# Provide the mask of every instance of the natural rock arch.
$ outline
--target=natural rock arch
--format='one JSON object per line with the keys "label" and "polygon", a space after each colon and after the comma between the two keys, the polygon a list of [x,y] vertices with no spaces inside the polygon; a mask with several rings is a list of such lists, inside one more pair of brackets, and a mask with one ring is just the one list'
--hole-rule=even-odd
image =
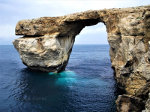
{"label": "natural rock arch", "polygon": [[130,110],[136,111],[140,111],[144,108],[145,102],[148,98],[148,94],[150,89],[150,71],[150,52],[149,47],[150,33],[150,6],[146,6],[144,7],[140,7],[120,9],[109,9],[89,11],[58,17],[44,17],[36,19],[28,20],[23,20],[18,23],[16,27],[16,35],[24,35],[22,38],[16,39],[13,43],[15,47],[18,51],[23,62],[26,65],[31,69],[39,70],[49,72],[59,72],[65,69],[74,43],[75,37],[82,29],[86,26],[94,25],[100,22],[104,23],[106,25],[108,36],[108,40],[110,47],[110,54],[112,65],[115,71],[115,77],[120,88],[126,91],[126,95],[118,96],[117,104],[118,104],[117,108],[119,112],[123,111],[124,106],[128,106]]}

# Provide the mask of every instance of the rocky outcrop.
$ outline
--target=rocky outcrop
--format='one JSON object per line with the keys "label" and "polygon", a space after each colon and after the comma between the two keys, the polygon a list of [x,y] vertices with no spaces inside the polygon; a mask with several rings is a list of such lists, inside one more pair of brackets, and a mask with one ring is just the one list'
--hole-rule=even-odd
{"label": "rocky outcrop", "polygon": [[36,19],[28,20],[23,20],[19,22],[16,27],[16,35],[23,35],[23,37],[16,39],[13,43],[15,47],[19,53],[23,63],[31,69],[35,70],[39,70],[47,72],[59,72],[65,69],[68,62],[69,58],[75,39],[76,35],[78,35],[82,29],[86,26],[94,25],[100,22],[104,23],[106,25],[108,36],[108,41],[110,45],[110,54],[112,65],[114,69],[115,73],[115,77],[119,87],[126,92],[124,94],[119,96],[116,102],[117,106],[117,110],[120,112],[126,112],[130,111],[135,112],[145,111],[149,111],[147,105],[149,105],[148,95],[150,91],[150,29],[150,6],[141,7],[118,9],[109,9],[89,11],[58,17],[44,17]]}
{"label": "rocky outcrop", "polygon": [[143,100],[140,98],[130,95],[119,95],[117,101],[116,99],[117,107],[118,112],[141,112],[141,111],[143,108],[145,104]]}

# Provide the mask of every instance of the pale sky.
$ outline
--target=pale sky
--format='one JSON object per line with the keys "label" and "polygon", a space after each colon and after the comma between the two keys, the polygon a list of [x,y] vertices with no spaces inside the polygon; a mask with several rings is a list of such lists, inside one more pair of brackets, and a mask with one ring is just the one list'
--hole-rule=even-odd
{"label": "pale sky", "polygon": [[[46,16],[47,17],[56,16],[60,16],[68,14],[82,11],[109,8],[115,8],[130,7],[135,6],[150,5],[150,0],[0,0],[0,45],[11,45],[13,40],[20,37],[16,36],[15,35],[15,27],[18,21],[24,19],[29,19]],[[75,44],[107,44],[107,37],[106,30],[105,26],[101,23],[98,24],[94,26],[90,26],[83,29],[76,39]]]}

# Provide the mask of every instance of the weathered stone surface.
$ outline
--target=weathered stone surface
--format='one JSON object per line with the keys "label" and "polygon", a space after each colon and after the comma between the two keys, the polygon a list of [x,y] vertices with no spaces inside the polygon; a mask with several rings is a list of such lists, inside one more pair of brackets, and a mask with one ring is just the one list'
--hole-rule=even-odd
{"label": "weathered stone surface", "polygon": [[150,92],[149,95],[147,102],[146,100],[145,110],[141,111],[144,112],[150,112]]}
{"label": "weathered stone surface", "polygon": [[142,99],[139,98],[134,96],[128,95],[119,95],[117,100],[116,101],[117,106],[118,104],[117,109],[117,111],[120,112],[141,112],[142,110],[143,108],[144,110],[144,101],[143,103]]}
{"label": "weathered stone surface", "polygon": [[[115,77],[118,84],[121,89],[125,90],[126,94],[131,96],[135,101],[135,102],[128,101],[134,107],[137,98],[142,99],[143,103],[147,101],[150,88],[149,79],[150,81],[150,37],[150,6],[144,6],[142,7],[129,8],[119,9],[109,9],[89,11],[78,13],[68,15],[59,17],[44,17],[36,19],[28,20],[23,20],[19,22],[16,27],[16,35],[23,35],[23,37],[16,39],[13,43],[15,47],[18,51],[23,62],[26,65],[30,68],[35,70],[39,70],[47,72],[59,72],[65,69],[75,40],[75,36],[79,34],[82,29],[86,26],[94,25],[100,22],[104,23],[106,25],[108,36],[108,41],[110,45],[110,54],[112,65],[115,71]],[[137,107],[137,109],[133,107],[133,111],[140,110],[144,108]],[[125,112],[121,108],[120,112]],[[121,100],[117,100],[118,102]],[[119,103],[116,104],[119,105]]]}

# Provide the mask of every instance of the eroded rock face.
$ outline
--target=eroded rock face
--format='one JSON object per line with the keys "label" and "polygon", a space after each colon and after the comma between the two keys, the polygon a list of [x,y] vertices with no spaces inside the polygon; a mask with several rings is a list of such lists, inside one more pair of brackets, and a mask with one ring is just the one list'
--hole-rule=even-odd
{"label": "eroded rock face", "polygon": [[[96,25],[99,21],[105,24],[107,29],[108,37],[108,41],[110,45],[110,54],[112,65],[115,71],[115,77],[119,87],[125,91],[125,95],[119,96],[117,100],[117,108],[119,112],[126,112],[130,110],[135,111],[141,111],[145,109],[145,104],[148,98],[148,95],[150,91],[150,42],[150,6],[146,6],[144,7],[140,7],[120,9],[107,9],[101,10],[89,11],[58,17],[44,17],[36,19],[28,20],[23,20],[19,22],[16,27],[16,35],[23,35],[23,37],[16,39],[13,43],[15,47],[18,51],[23,62],[26,65],[30,68],[35,70],[39,70],[47,72],[59,72],[65,69],[68,62],[71,51],[76,37],[85,26]],[[141,100],[143,105],[139,106],[135,103],[137,102],[140,103]],[[124,107],[128,107],[127,111],[124,110]],[[146,111],[150,108],[146,107]]]}
{"label": "eroded rock face", "polygon": [[119,98],[116,100],[117,105],[118,104],[117,108],[118,112],[141,112],[142,108],[143,110],[144,105],[145,105],[143,100],[140,98],[130,95],[122,95],[117,97]]}

